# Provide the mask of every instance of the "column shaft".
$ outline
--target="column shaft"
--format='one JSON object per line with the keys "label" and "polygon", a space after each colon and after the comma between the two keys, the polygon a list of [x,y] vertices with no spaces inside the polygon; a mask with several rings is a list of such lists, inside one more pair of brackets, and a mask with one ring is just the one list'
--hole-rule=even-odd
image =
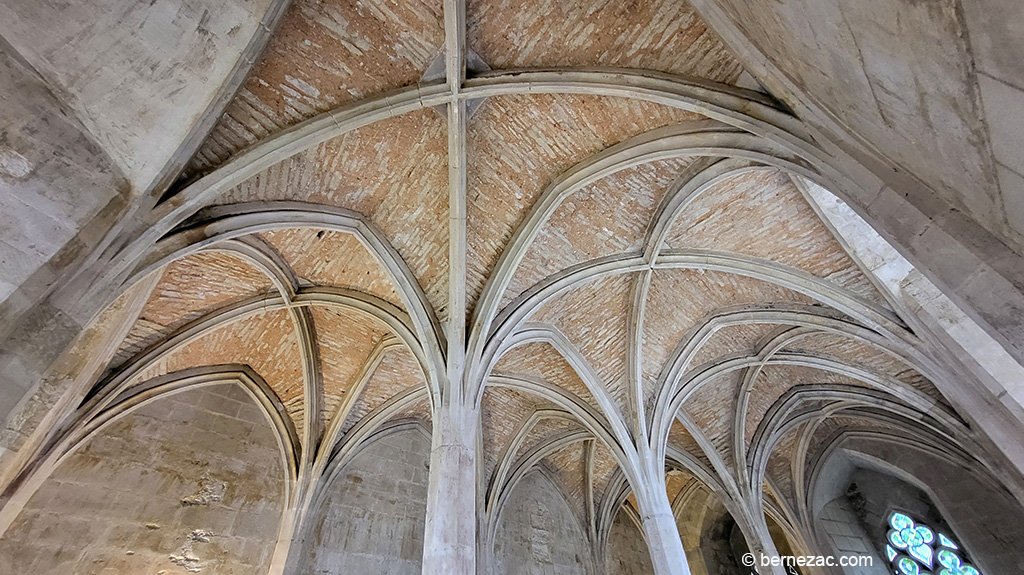
{"label": "column shaft", "polygon": [[639,453],[641,460],[638,471],[640,485],[634,485],[634,492],[642,520],[643,529],[651,556],[655,575],[691,575],[691,573],[667,493],[664,466],[650,450],[643,450]]}
{"label": "column shaft", "polygon": [[435,413],[423,553],[422,572],[426,575],[476,575],[476,450],[477,414],[470,406],[456,404],[441,406]]}
{"label": "column shaft", "polygon": [[676,523],[666,496],[662,495],[664,501],[663,509],[659,509],[651,514],[643,513],[643,527],[651,555],[655,575],[690,575],[690,571]]}
{"label": "column shaft", "polygon": [[[787,575],[786,568],[779,564],[774,566],[770,562],[770,558],[779,557],[779,553],[767,525],[763,513],[758,517],[749,518],[751,535],[744,534],[748,540],[748,547],[757,562],[756,573],[764,575]],[[762,566],[763,556],[768,558],[769,564]]]}

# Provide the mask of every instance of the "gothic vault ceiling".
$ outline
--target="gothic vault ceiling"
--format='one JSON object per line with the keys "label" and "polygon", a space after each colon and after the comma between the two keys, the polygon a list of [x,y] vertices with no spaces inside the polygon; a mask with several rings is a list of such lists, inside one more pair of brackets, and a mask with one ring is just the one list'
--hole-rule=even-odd
{"label": "gothic vault ceiling", "polygon": [[[445,391],[430,382],[464,334],[466,359],[485,384],[471,390],[481,408],[482,458],[480,480],[487,510],[495,510],[526,472],[539,468],[554,481],[582,524],[602,538],[629,494],[615,442],[624,436],[663,444],[668,462],[667,494],[680,509],[713,494],[728,507],[748,491],[765,492],[766,507],[778,517],[794,513],[815,463],[839,433],[854,431],[965,441],[965,424],[935,385],[935,360],[904,320],[898,302],[890,301],[819,216],[799,180],[822,171],[779,103],[761,92],[737,87],[746,72],[687,2],[668,0],[638,3],[469,1],[464,30],[454,38],[440,1],[346,2],[292,1],[252,71],[147,222],[152,246],[117,261],[137,310],[92,395],[106,402],[150,384],[213,368],[251,372],[280,406],[294,454],[316,452],[320,466],[353,452],[376,431],[402,421],[430,425],[432,407]],[[468,48],[468,78],[464,83],[450,67],[452,48]]]}

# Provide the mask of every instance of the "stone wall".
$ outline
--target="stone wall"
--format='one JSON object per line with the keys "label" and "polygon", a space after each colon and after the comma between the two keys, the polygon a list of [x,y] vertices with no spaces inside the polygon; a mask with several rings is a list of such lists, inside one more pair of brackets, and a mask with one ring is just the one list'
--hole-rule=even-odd
{"label": "stone wall", "polygon": [[649,550],[643,535],[636,525],[628,518],[624,512],[620,511],[614,521],[608,540],[608,546],[606,552],[606,567],[607,575],[650,575],[654,573]]}
{"label": "stone wall", "polygon": [[297,574],[356,574],[419,575],[421,567],[431,441],[418,430],[408,430],[384,437],[374,442],[352,460],[326,488],[327,494],[320,507],[311,511],[309,526],[295,548],[300,551],[289,570]]}
{"label": "stone wall", "polygon": [[[958,0],[923,2],[878,1],[870,5],[800,0],[781,4],[764,1],[717,0],[754,43],[807,97],[803,105],[819,106],[841,122],[844,128],[862,137],[889,160],[908,169],[940,195],[975,218],[982,225],[1002,236],[1009,231],[999,195],[971,48],[968,39],[972,34]],[[933,141],[937,144],[927,151],[907,145],[910,141]],[[828,48],[820,48],[827,37]]]}
{"label": "stone wall", "polygon": [[80,575],[95,574],[172,575],[191,572],[209,575],[247,575],[268,571],[283,506],[285,477],[279,444],[263,412],[239,385],[223,384],[202,388],[194,388],[160,398],[116,420],[69,457],[42,485],[0,541],[0,573],[36,573],[52,575]]}
{"label": "stone wall", "polygon": [[895,477],[868,469],[861,468],[854,473],[846,494],[854,512],[870,539],[877,542],[875,546],[879,553],[885,552],[881,546],[889,529],[888,521],[890,512],[894,510],[902,511],[940,531],[949,534],[953,533],[926,493],[915,487]]}
{"label": "stone wall", "polygon": [[871,538],[858,520],[854,507],[847,496],[843,495],[826,504],[817,519],[831,549],[826,553],[837,557],[870,555],[873,563],[869,566],[845,566],[835,568],[845,575],[884,575],[888,572],[886,561],[874,549]]}
{"label": "stone wall", "polygon": [[228,80],[239,58],[252,56],[242,52],[252,37],[260,31],[261,20],[272,4],[271,0],[191,0],[187,2],[122,2],[118,0],[81,0],[74,2],[3,2],[4,17],[0,24],[0,33],[48,85],[61,95],[70,110],[115,159],[140,193],[154,181],[209,105],[214,102],[221,84]]}
{"label": "stone wall", "polygon": [[937,509],[925,492],[895,477],[865,468],[857,468],[849,476],[849,484],[843,494],[829,502],[821,511],[818,518],[820,528],[825,534],[836,556],[870,555],[873,562],[871,566],[843,567],[842,572],[846,575],[885,575],[889,571],[884,549],[889,513],[895,509],[908,513],[913,517],[944,533],[953,534]]}
{"label": "stone wall", "polygon": [[718,504],[718,509],[713,509],[705,521],[701,537],[700,551],[708,573],[712,575],[746,575],[747,570],[740,566],[739,559],[747,550],[745,541],[740,533],[737,525],[724,506]]}
{"label": "stone wall", "polygon": [[585,537],[565,500],[554,485],[542,473],[530,473],[514,488],[501,513],[494,546],[492,575],[584,575],[592,573],[591,551]]}
{"label": "stone wall", "polygon": [[[884,550],[878,538],[885,528],[878,526],[891,508],[900,508],[939,528],[947,527],[966,550],[972,561],[984,573],[1017,573],[1024,569],[1024,551],[1015,542],[1024,537],[1024,508],[1005,490],[997,488],[984,478],[982,470],[966,468],[920,450],[883,441],[861,439],[845,443],[845,448],[832,457],[820,474],[823,491],[842,488],[844,492],[831,492],[825,505],[819,498],[818,528],[828,532],[838,552],[846,548],[858,554],[862,546],[880,562]],[[857,573],[879,573],[866,570]]]}
{"label": "stone wall", "polygon": [[684,547],[689,567],[692,575],[709,575],[701,549],[701,538],[705,517],[712,509],[721,505],[704,487],[698,487],[686,500],[676,514],[676,522]]}
{"label": "stone wall", "polygon": [[[18,53],[0,37],[0,149],[0,420],[5,419],[61,350],[62,329],[75,333],[80,327],[60,311],[37,305],[72,267],[78,264],[109,230],[126,206],[129,185],[114,162],[83,128]],[[47,326],[42,318],[56,314],[55,325]]]}

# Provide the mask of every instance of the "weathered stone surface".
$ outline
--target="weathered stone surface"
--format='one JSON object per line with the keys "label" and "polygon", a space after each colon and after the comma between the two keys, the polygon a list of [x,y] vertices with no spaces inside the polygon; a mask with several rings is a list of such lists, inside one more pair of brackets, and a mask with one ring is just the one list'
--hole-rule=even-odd
{"label": "weathered stone surface", "polygon": [[273,4],[272,0],[228,1],[191,0],[184,2],[123,3],[113,0],[92,0],[84,2],[4,3],[0,32],[47,82],[127,176],[137,192],[146,191],[213,100],[222,83],[226,82],[240,55],[255,34],[261,33],[261,21]]}
{"label": "weathered stone surface", "polygon": [[967,32],[958,0],[914,3],[892,1],[870,6],[837,2],[720,2],[761,50],[771,55],[772,61],[842,124],[861,136],[892,160],[908,169],[993,230],[1001,227],[994,168],[967,39]]}
{"label": "weathered stone surface", "polygon": [[84,257],[119,218],[126,206],[131,187],[118,165],[80,122],[69,116],[65,104],[9,44],[0,40],[0,100],[3,104],[0,114],[0,322],[5,326],[0,333],[8,334],[16,318],[49,293],[64,273]]}
{"label": "weathered stone surface", "polygon": [[[181,565],[191,572],[234,574],[266,572],[284,505],[285,479],[278,443],[261,410],[240,386],[226,384],[197,388],[161,398],[115,421],[70,455],[42,485],[0,543],[0,569],[10,573],[22,571],[58,574],[126,572],[143,574],[182,573]],[[220,496],[182,503],[211,482],[224,486]]]}
{"label": "weathered stone surface", "polygon": [[616,516],[609,538],[607,554],[607,572],[611,575],[646,575],[654,573],[649,554],[641,532],[637,527],[621,510]]}
{"label": "weathered stone surface", "polygon": [[495,574],[518,575],[522,574],[567,575],[587,573],[590,555],[586,541],[566,501],[555,486],[540,473],[532,473],[512,493],[511,498],[500,519],[494,550],[494,564],[491,572]]}
{"label": "weathered stone surface", "polygon": [[355,572],[411,575],[420,574],[430,442],[420,431],[411,430],[377,440],[341,470],[334,481],[323,486],[326,494],[321,504],[310,516],[308,529],[302,536],[302,552],[296,566],[297,573],[340,574]]}

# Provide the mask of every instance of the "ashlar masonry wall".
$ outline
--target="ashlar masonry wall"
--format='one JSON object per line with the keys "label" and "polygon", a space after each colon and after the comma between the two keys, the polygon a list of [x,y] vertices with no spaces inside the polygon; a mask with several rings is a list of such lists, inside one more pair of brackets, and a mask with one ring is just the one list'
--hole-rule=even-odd
{"label": "ashlar masonry wall", "polygon": [[268,420],[252,398],[238,384],[221,385],[190,389],[160,398],[118,419],[76,451],[44,483],[0,541],[0,573],[31,573],[53,575],[176,575],[189,572],[207,575],[249,575],[268,571],[283,507],[285,478],[280,447]]}
{"label": "ashlar masonry wall", "polygon": [[321,506],[314,511],[300,545],[301,552],[294,560],[290,572],[303,575],[344,574],[420,575],[421,569],[431,441],[425,434],[417,430],[406,430],[376,440],[352,460],[326,488],[328,492]]}
{"label": "ashlar masonry wall", "polygon": [[491,575],[591,575],[592,565],[590,547],[568,505],[548,478],[539,472],[531,472],[513,490],[502,511],[496,535]]}
{"label": "ashlar masonry wall", "polygon": [[608,540],[608,546],[606,552],[606,569],[607,575],[653,575],[654,571],[648,546],[640,530],[627,516],[625,512],[620,510],[615,519]]}

